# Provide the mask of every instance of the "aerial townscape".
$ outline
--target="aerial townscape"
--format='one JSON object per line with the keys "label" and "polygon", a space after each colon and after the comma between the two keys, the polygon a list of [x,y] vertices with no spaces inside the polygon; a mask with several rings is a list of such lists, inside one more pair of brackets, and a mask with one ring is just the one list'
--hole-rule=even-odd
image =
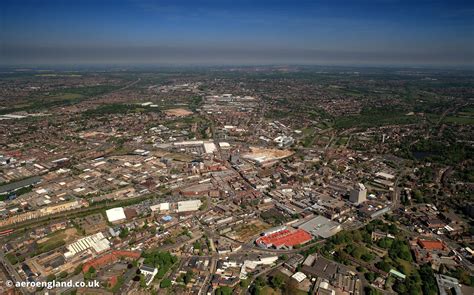
{"label": "aerial townscape", "polygon": [[1,81],[0,212],[2,291],[10,291],[5,281],[100,281],[99,288],[15,288],[15,292],[26,294],[389,294],[474,294],[473,168],[474,78],[473,72],[396,69],[280,66],[187,69],[91,71],[29,70],[3,72]]}
{"label": "aerial townscape", "polygon": [[89,0],[1,0],[0,5],[0,295],[474,295],[474,1],[454,0]]}

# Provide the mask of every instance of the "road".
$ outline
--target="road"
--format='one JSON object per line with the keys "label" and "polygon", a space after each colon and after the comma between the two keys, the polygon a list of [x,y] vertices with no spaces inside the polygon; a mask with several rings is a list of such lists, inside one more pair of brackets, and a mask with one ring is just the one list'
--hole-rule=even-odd
{"label": "road", "polygon": [[[8,275],[14,284],[16,282],[20,282],[24,281],[20,276],[14,267],[6,258],[4,253],[3,250],[0,250],[0,262],[4,267],[7,272]],[[33,294],[26,289],[27,288],[19,287],[21,288],[16,288],[14,289],[19,291],[23,294]]]}

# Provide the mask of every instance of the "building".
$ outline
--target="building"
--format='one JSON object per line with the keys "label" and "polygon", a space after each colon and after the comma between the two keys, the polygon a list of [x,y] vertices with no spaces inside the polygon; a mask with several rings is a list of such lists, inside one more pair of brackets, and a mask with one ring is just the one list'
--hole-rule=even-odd
{"label": "building", "polygon": [[283,229],[283,230],[261,237],[256,240],[257,245],[263,248],[271,248],[273,247],[277,249],[291,249],[295,246],[304,244],[312,240],[312,236],[307,232],[301,229],[294,230],[292,231],[287,229]]}
{"label": "building", "polygon": [[317,216],[308,220],[304,220],[300,221],[293,225],[294,228],[302,229],[307,232],[311,233],[314,237],[328,238],[334,235],[339,232],[342,228],[340,224],[327,218],[323,216]]}
{"label": "building", "polygon": [[79,253],[89,249],[93,249],[97,254],[104,252],[110,249],[110,243],[104,236],[101,231],[97,233],[83,238],[82,238],[71,244],[66,247],[69,250],[64,255],[67,259]]}
{"label": "building", "polygon": [[304,256],[303,256],[300,254],[295,254],[295,255],[289,258],[284,264],[284,266],[290,270],[291,272],[295,272],[297,271],[298,267],[304,260]]}
{"label": "building", "polygon": [[378,172],[374,175],[378,178],[381,178],[387,180],[394,180],[395,176],[388,173],[382,172]]}
{"label": "building", "polygon": [[397,279],[404,280],[406,279],[406,275],[394,269],[391,269],[389,273],[392,275],[394,275]]}
{"label": "building", "polygon": [[358,183],[358,185],[352,190],[351,190],[349,199],[352,203],[356,204],[360,204],[366,201],[367,197],[367,190],[363,184],[362,183]]}
{"label": "building", "polygon": [[291,136],[287,136],[284,135],[280,136],[279,136],[274,139],[274,142],[277,143],[280,148],[283,148],[291,146],[294,142],[294,140]]}
{"label": "building", "polygon": [[155,205],[150,206],[151,211],[154,212],[158,211],[159,212],[166,212],[170,210],[170,203],[166,202],[164,203],[162,203]]}
{"label": "building", "polygon": [[445,275],[435,274],[436,279],[440,295],[457,294],[462,295],[463,293],[461,289],[461,285],[457,279]]}
{"label": "building", "polygon": [[88,271],[90,267],[97,269],[109,264],[114,263],[122,259],[125,259],[133,261],[140,259],[141,254],[140,252],[130,251],[123,251],[115,250],[98,257],[93,258],[93,259],[88,261],[83,265],[82,269],[84,273]]}
{"label": "building", "polygon": [[240,279],[247,279],[248,277],[248,273],[254,271],[258,265],[271,265],[277,262],[278,260],[278,256],[269,256],[267,257],[263,257],[258,260],[245,260],[241,267],[240,272]]}
{"label": "building", "polygon": [[335,295],[335,290],[332,288],[331,287],[328,282],[323,281],[323,282],[320,283],[316,294],[321,295]]}
{"label": "building", "polygon": [[191,200],[187,201],[181,201],[177,203],[178,207],[177,212],[179,213],[183,212],[187,212],[199,210],[200,207],[202,203],[200,200]]}
{"label": "building", "polygon": [[22,188],[32,186],[42,181],[42,178],[38,176],[34,176],[29,178],[10,183],[0,186],[0,195],[5,195],[13,192]]}
{"label": "building", "polygon": [[117,223],[122,221],[126,219],[126,216],[123,208],[121,207],[116,207],[118,208],[114,208],[107,210],[106,209],[106,213],[108,221],[112,223]]}
{"label": "building", "polygon": [[446,247],[443,242],[439,241],[418,239],[417,242],[420,247],[426,250],[445,250],[446,248]]}
{"label": "building", "polygon": [[140,273],[144,275],[146,285],[149,286],[158,272],[158,269],[156,268],[145,265],[142,265],[140,268]]}
{"label": "building", "polygon": [[294,279],[299,283],[300,283],[306,279],[307,277],[304,273],[300,272],[297,272],[290,277]]}
{"label": "building", "polygon": [[443,261],[439,259],[447,260],[446,259],[450,252],[449,248],[441,241],[436,240],[418,239],[410,242],[412,251],[415,257],[415,261],[420,264],[422,263],[433,262],[433,266],[436,264],[435,261],[439,260],[438,262]]}

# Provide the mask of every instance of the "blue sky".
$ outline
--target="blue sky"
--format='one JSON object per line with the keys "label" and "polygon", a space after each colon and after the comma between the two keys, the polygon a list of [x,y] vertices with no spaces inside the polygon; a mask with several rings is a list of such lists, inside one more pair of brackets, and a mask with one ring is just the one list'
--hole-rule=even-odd
{"label": "blue sky", "polygon": [[6,1],[0,2],[0,64],[78,64],[82,63],[195,64],[309,64],[474,65],[474,1],[340,0],[286,1],[274,0],[268,1],[210,0],[206,1],[100,0],[90,1],[52,0]]}

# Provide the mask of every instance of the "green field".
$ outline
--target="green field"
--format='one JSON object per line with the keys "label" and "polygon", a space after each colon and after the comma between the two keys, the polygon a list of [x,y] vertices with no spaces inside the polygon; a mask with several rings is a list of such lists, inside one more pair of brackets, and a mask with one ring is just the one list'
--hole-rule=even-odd
{"label": "green field", "polygon": [[388,125],[399,125],[419,123],[421,120],[421,118],[414,116],[408,116],[405,112],[389,110],[380,109],[378,110],[372,110],[363,112],[359,115],[343,116],[336,118],[335,123],[335,127],[343,129],[346,128],[352,128],[356,127],[363,128],[367,128]]}
{"label": "green field", "polygon": [[71,100],[83,98],[84,96],[80,94],[74,93],[62,93],[55,95],[47,98],[47,99],[60,100]]}
{"label": "green field", "polygon": [[444,122],[458,124],[474,124],[474,108],[472,107],[468,107],[461,109],[456,115],[447,116],[444,120]]}

